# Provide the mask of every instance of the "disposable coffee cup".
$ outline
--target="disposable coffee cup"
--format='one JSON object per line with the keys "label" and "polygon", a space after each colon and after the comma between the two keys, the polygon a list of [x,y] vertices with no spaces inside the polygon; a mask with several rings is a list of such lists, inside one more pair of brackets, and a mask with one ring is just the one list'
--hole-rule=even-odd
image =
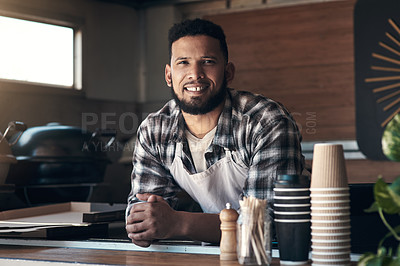
{"label": "disposable coffee cup", "polygon": [[[320,224],[319,223],[316,227],[312,220],[312,231],[317,233],[320,232],[320,233],[325,232],[337,233],[347,231],[351,231],[351,227],[349,226],[333,226],[335,225],[329,226],[320,226]],[[319,229],[320,228],[322,229]]]}
{"label": "disposable coffee cup", "polygon": [[317,218],[317,220],[321,220],[319,219],[326,220],[331,220],[335,218],[336,217],[348,216],[350,215],[350,211],[348,209],[346,210],[333,210],[333,211],[329,213],[325,211],[326,212],[319,212],[313,211],[312,210],[311,215]]}
{"label": "disposable coffee cup", "polygon": [[342,206],[344,207],[340,206],[341,207],[335,206],[326,206],[326,207],[324,206],[320,207],[316,206],[312,206],[311,209],[311,210],[326,211],[330,211],[345,210],[349,210],[350,208],[350,206]]}
{"label": "disposable coffee cup", "polygon": [[310,220],[310,216],[308,215],[275,215],[275,219],[282,220]]}
{"label": "disposable coffee cup", "polygon": [[291,188],[290,189],[282,188],[275,188],[274,190],[275,196],[310,196],[310,191],[306,188],[295,189]]}
{"label": "disposable coffee cup", "polygon": [[343,197],[350,196],[350,194],[347,190],[346,192],[338,192],[326,193],[316,192],[312,192],[310,193],[310,197],[321,197],[325,198],[338,197]]}
{"label": "disposable coffee cup", "polygon": [[289,197],[285,197],[277,196],[278,197],[274,197],[274,204],[310,204],[310,197],[303,196],[299,197],[295,197],[293,196]]}
{"label": "disposable coffee cup", "polygon": [[318,253],[327,252],[347,252],[349,255],[351,252],[351,247],[348,247],[348,245],[344,246],[345,245],[339,246],[317,246],[313,243],[311,246],[312,251],[310,252],[320,252]]}
{"label": "disposable coffee cup", "polygon": [[338,239],[317,239],[311,238],[311,241],[313,245],[322,246],[345,246],[349,245],[351,240],[349,236],[348,238]]}
{"label": "disposable coffee cup", "polygon": [[350,258],[335,258],[317,257],[312,257],[313,264],[311,265],[315,266],[316,264],[314,263],[321,263],[327,265],[339,265],[343,266],[345,265],[349,265],[350,261]]}
{"label": "disposable coffee cup", "polygon": [[337,246],[325,246],[312,244],[311,247],[312,250],[315,251],[337,251],[346,250],[351,251],[351,245]]}
{"label": "disposable coffee cup", "polygon": [[351,252],[351,247],[350,245],[342,246],[330,246],[332,247],[324,246],[317,246],[313,244],[311,247],[312,251],[317,252]]}
{"label": "disposable coffee cup", "polygon": [[337,234],[350,231],[350,227],[341,227],[337,228],[321,227],[315,227],[311,226],[312,233],[320,234],[329,233],[333,234]]}
{"label": "disposable coffee cup", "polygon": [[320,231],[325,230],[335,231],[338,230],[336,231],[345,230],[350,230],[351,228],[351,226],[350,225],[340,226],[323,226],[312,224],[311,229],[314,230],[322,230]]}
{"label": "disposable coffee cup", "polygon": [[311,222],[281,222],[275,218],[275,224],[278,243],[280,260],[287,262],[291,262],[306,263],[309,257],[311,234]]}
{"label": "disposable coffee cup", "polygon": [[345,210],[350,210],[350,208],[349,204],[346,203],[334,205],[324,204],[319,204],[313,203],[311,207],[310,206],[310,210],[317,211],[325,211],[323,210],[329,211],[334,210],[336,210],[331,208],[341,208]]}
{"label": "disposable coffee cup", "polygon": [[317,213],[313,211],[311,213],[311,217],[313,221],[323,220],[324,221],[334,221],[341,220],[343,221],[348,220],[350,216],[350,212],[348,211],[339,212],[331,213]]}
{"label": "disposable coffee cup", "polygon": [[332,187],[314,188],[310,188],[310,191],[313,193],[319,193],[323,194],[328,193],[346,193],[344,192],[349,191],[349,187],[348,186],[346,187]]}
{"label": "disposable coffee cup", "polygon": [[318,240],[346,240],[350,238],[350,232],[331,233],[327,232],[319,233],[312,232],[311,235],[313,241]]}
{"label": "disposable coffee cup", "polygon": [[[312,266],[328,266],[337,265],[337,263],[331,263],[333,262],[329,263],[331,262],[323,263],[320,262],[316,263],[318,262],[314,262],[313,261]],[[338,265],[343,266],[351,266],[351,263],[350,262],[346,263],[348,262],[342,262]]]}
{"label": "disposable coffee cup", "polygon": [[306,195],[299,196],[297,195],[295,196],[275,196],[275,200],[309,200],[311,199],[310,196]]}
{"label": "disposable coffee cup", "polygon": [[293,206],[293,207],[289,205],[290,206],[285,206],[285,204],[278,204],[274,205],[274,211],[277,212],[303,212],[307,211],[310,212],[310,204],[303,204],[307,206],[299,206],[297,207]]}
{"label": "disposable coffee cup", "polygon": [[[313,266],[331,266],[336,264],[328,263],[317,263],[313,262],[312,265]],[[349,263],[340,263],[341,266],[351,266],[351,265],[350,261]]]}
{"label": "disposable coffee cup", "polygon": [[335,214],[340,213],[344,212],[349,213],[350,211],[350,206],[342,206],[324,207],[317,207],[313,205],[311,208],[312,213],[316,215],[320,214],[337,215]]}
{"label": "disposable coffee cup", "polygon": [[350,253],[344,254],[330,254],[332,255],[327,254],[323,255],[319,254],[314,254],[312,251],[312,260],[315,261],[322,261],[337,262],[350,261]]}
{"label": "disposable coffee cup", "polygon": [[311,203],[313,207],[346,207],[350,206],[350,201],[349,199],[337,200],[328,201],[324,200],[317,200],[313,199],[309,202]]}
{"label": "disposable coffee cup", "polygon": [[350,223],[350,219],[348,218],[349,219],[335,220],[317,220],[313,219],[311,220],[312,224],[312,227],[317,227],[334,228],[349,227],[349,229],[351,225]]}
{"label": "disposable coffee cup", "polygon": [[278,213],[274,213],[275,219],[282,220],[304,220],[306,219],[310,220],[311,216],[310,217],[310,213],[304,212],[300,212],[305,214],[287,213],[282,212]]}
{"label": "disposable coffee cup", "polygon": [[346,256],[350,254],[350,250],[334,250],[330,251],[326,250],[312,250],[312,254],[314,255],[321,256],[342,256],[342,255]]}
{"label": "disposable coffee cup", "polygon": [[345,240],[338,242],[329,242],[321,240],[311,240],[312,244],[312,248],[316,250],[322,249],[329,250],[346,249],[349,247],[351,248],[350,240]]}
{"label": "disposable coffee cup", "polygon": [[343,150],[343,145],[337,144],[320,143],[314,145],[313,157],[312,170],[311,182],[310,189],[321,188],[335,188],[348,187],[348,183],[345,162]]}
{"label": "disposable coffee cup", "polygon": [[[312,265],[313,266],[332,266],[332,263],[322,263],[318,262],[320,263],[313,262]],[[340,266],[351,266],[351,265],[350,261],[349,263],[340,263]],[[335,265],[334,263],[333,265]]]}
{"label": "disposable coffee cup", "polygon": [[350,204],[350,199],[340,199],[332,200],[328,200],[324,198],[323,200],[318,200],[314,198],[311,201],[311,203],[320,204],[329,204],[333,205],[342,203],[346,203]]}
{"label": "disposable coffee cup", "polygon": [[323,198],[326,200],[332,200],[336,199],[336,198],[340,200],[340,199],[345,198],[350,196],[349,192],[338,192],[328,193],[312,192],[310,195],[310,197],[314,199],[315,198]]}

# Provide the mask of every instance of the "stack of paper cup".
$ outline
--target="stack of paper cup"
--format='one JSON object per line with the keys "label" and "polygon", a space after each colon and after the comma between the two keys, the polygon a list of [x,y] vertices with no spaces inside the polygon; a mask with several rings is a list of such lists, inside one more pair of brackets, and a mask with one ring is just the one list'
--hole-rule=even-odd
{"label": "stack of paper cup", "polygon": [[315,144],[314,149],[310,191],[311,189],[311,234],[312,250],[311,255],[314,266],[319,265],[350,265],[350,209],[349,190],[342,144]]}
{"label": "stack of paper cup", "polygon": [[280,265],[303,265],[308,264],[310,243],[310,230],[311,225],[310,220],[310,193],[309,188],[310,184],[310,180],[308,176],[296,175],[279,175],[275,183],[274,194],[274,208],[275,224],[278,241],[280,260]]}

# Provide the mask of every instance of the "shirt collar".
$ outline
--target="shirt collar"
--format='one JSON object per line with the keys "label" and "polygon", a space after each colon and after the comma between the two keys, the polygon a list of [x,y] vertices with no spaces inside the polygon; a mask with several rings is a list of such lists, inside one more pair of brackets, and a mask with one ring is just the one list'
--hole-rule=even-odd
{"label": "shirt collar", "polygon": [[232,127],[232,98],[231,91],[232,90],[228,89],[225,101],[224,108],[219,118],[216,133],[214,139],[212,143],[215,145],[218,145],[222,147],[227,148],[230,150],[234,150],[235,148],[235,144],[233,136]]}
{"label": "shirt collar", "polygon": [[172,116],[175,118],[172,124],[171,130],[172,129],[176,129],[173,134],[172,139],[172,141],[178,142],[182,142],[184,137],[185,123],[184,118],[181,111],[180,110],[179,106],[176,104],[175,100],[171,100],[173,101],[175,106]]}

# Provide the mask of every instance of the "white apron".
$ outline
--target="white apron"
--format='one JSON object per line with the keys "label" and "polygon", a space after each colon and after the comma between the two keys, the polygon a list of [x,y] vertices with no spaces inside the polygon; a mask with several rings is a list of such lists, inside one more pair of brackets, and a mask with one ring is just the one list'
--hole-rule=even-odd
{"label": "white apron", "polygon": [[[202,172],[194,174],[190,174],[185,168],[181,159],[183,147],[182,143],[177,143],[177,146],[174,160],[171,166],[170,171],[175,180],[179,185],[183,189],[196,201],[198,202],[205,213],[218,213],[225,208],[226,203],[230,203],[234,209],[239,209],[239,197],[242,192],[248,172],[248,168],[244,165],[240,165],[234,162],[232,158],[235,155],[227,149],[225,149],[226,156],[218,161],[206,170]],[[237,158],[236,162],[241,162]]]}

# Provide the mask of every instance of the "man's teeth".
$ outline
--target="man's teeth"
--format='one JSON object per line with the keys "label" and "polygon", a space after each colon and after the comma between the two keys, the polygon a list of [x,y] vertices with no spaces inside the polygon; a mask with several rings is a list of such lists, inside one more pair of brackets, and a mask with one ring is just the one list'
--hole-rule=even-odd
{"label": "man's teeth", "polygon": [[187,87],[185,88],[189,91],[194,91],[192,92],[199,91],[200,91],[204,89],[206,87]]}

